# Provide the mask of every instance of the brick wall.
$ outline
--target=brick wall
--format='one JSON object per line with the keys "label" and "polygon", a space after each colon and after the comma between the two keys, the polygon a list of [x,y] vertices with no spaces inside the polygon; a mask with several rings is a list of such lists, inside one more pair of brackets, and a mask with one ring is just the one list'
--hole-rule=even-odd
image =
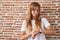
{"label": "brick wall", "polygon": [[41,13],[42,17],[46,17],[49,21],[51,25],[53,25],[54,30],[55,28],[56,33],[57,34],[52,36],[51,34],[50,36],[48,35],[46,36],[47,40],[60,40],[60,0],[0,0],[0,40],[19,40],[20,36],[20,30],[22,21],[26,18],[25,17],[28,7],[29,3],[35,1],[35,2],[39,2],[41,5]]}

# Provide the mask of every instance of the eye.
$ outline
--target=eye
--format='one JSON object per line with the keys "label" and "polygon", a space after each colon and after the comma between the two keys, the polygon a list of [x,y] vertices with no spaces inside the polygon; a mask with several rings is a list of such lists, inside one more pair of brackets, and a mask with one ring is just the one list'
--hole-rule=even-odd
{"label": "eye", "polygon": [[35,11],[35,9],[31,10],[34,11]]}
{"label": "eye", "polygon": [[36,11],[39,12],[39,10]]}
{"label": "eye", "polygon": [[32,10],[32,12],[35,12],[35,10]]}

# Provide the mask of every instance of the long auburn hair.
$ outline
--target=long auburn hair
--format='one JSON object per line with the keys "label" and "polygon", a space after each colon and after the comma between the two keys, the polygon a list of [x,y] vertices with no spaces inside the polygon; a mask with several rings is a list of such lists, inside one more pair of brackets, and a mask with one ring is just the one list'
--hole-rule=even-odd
{"label": "long auburn hair", "polygon": [[39,9],[39,12],[35,20],[35,24],[36,26],[34,27],[42,29],[41,28],[41,20],[40,9],[40,4],[37,2],[31,2],[31,4],[30,4],[28,12],[26,16],[26,27],[27,31],[32,31],[32,25],[31,21],[33,17],[32,13],[32,9],[33,11],[35,6],[36,8],[36,5]]}

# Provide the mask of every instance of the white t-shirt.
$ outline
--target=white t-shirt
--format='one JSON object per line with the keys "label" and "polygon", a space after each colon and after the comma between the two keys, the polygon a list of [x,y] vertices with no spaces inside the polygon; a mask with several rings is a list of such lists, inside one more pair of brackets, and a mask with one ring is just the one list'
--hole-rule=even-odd
{"label": "white t-shirt", "polygon": [[[43,30],[46,30],[44,29],[50,26],[50,24],[46,18],[41,18],[42,24],[41,25]],[[41,33],[39,35],[38,33],[34,39],[35,40],[46,40],[45,34]],[[22,31],[26,31],[26,21],[24,20],[22,24],[21,32]],[[30,21],[32,22],[32,28],[36,27],[35,26],[35,20]],[[32,37],[29,37],[28,40],[33,40]]]}

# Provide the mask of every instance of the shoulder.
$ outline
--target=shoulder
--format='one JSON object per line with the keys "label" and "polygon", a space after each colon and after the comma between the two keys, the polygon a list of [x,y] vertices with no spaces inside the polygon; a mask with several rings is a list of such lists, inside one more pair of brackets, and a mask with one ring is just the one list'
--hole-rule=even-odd
{"label": "shoulder", "polygon": [[46,19],[48,18],[42,18],[42,21],[45,27],[48,28],[46,27],[50,26],[50,24],[48,20]]}
{"label": "shoulder", "polygon": [[23,20],[23,23],[26,23],[26,20]]}
{"label": "shoulder", "polygon": [[47,20],[47,18],[41,18],[42,21]]}
{"label": "shoulder", "polygon": [[26,20],[23,20],[22,23],[24,26],[26,24]]}

